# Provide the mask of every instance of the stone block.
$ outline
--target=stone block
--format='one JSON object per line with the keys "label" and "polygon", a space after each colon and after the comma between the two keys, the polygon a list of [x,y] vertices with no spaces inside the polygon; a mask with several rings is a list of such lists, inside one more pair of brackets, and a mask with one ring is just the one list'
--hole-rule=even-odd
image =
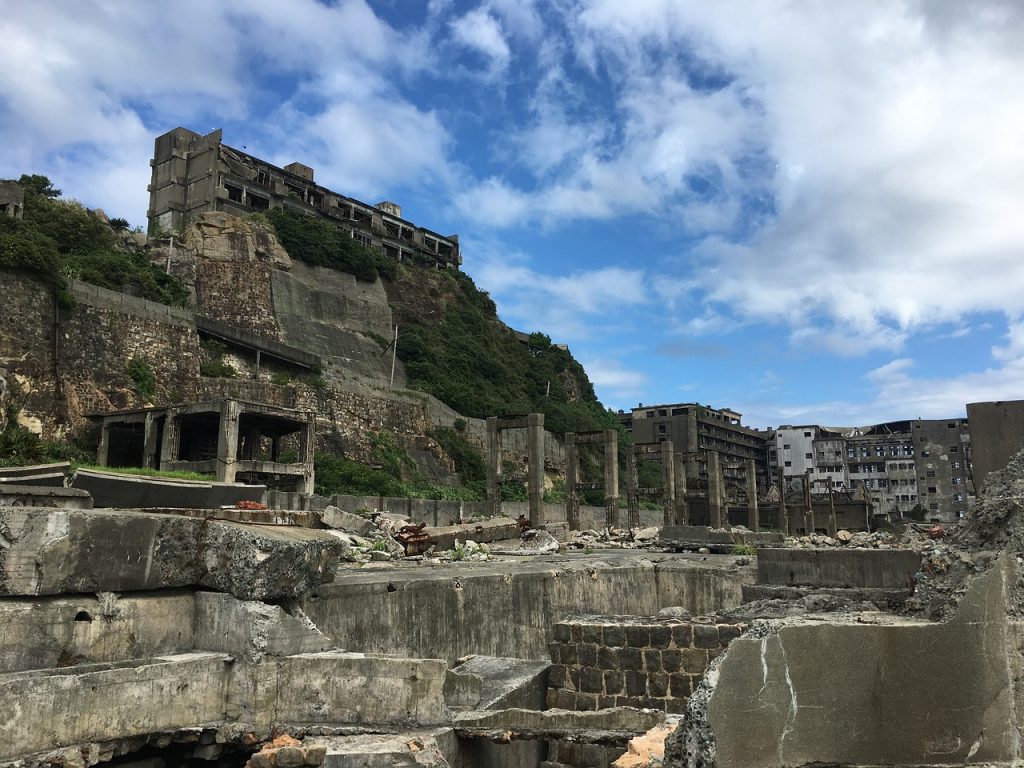
{"label": "stone block", "polygon": [[604,687],[607,694],[621,694],[624,684],[624,673],[617,671],[608,671],[604,673]]}
{"label": "stone block", "polygon": [[307,766],[320,766],[325,762],[327,749],[326,745],[312,745],[304,748],[304,764]]}
{"label": "stone block", "polygon": [[560,689],[557,693],[557,709],[576,710],[576,693],[565,689]]}
{"label": "stone block", "polygon": [[696,673],[703,674],[709,663],[707,650],[699,649],[687,649],[682,651],[682,668],[688,673]]}
{"label": "stone block", "polygon": [[678,672],[682,667],[682,652],[678,650],[667,650],[662,652],[661,657],[662,667],[665,672],[672,673]]}
{"label": "stone block", "polygon": [[630,696],[645,696],[647,693],[647,675],[642,672],[625,672],[625,687],[626,693]]}
{"label": "stone block", "polygon": [[571,638],[571,633],[570,626],[562,621],[553,625],[553,637],[555,641],[563,643],[569,642]]}
{"label": "stone block", "polygon": [[548,645],[549,654],[552,664],[561,664],[561,656],[562,644],[557,642],[553,642]]}
{"label": "stone block", "polygon": [[615,707],[616,705],[615,701],[616,697],[612,695],[598,695],[598,705],[599,709],[607,709]]}
{"label": "stone block", "polygon": [[684,648],[691,647],[693,643],[693,629],[691,624],[679,624],[672,627],[673,641],[677,648]]}
{"label": "stone block", "polygon": [[568,666],[576,665],[578,663],[577,646],[572,643],[568,643],[561,646],[558,655],[558,662]]}
{"label": "stone block", "polygon": [[648,690],[651,697],[662,698],[669,695],[669,675],[664,673],[651,673],[648,678]]}
{"label": "stone block", "polygon": [[586,624],[581,627],[581,642],[588,644],[592,644],[596,645],[602,643],[602,626],[595,624]]}
{"label": "stone block", "polygon": [[642,669],[643,665],[642,651],[632,648],[620,648],[617,652],[619,669],[626,671],[638,671]]}
{"label": "stone block", "polygon": [[643,652],[644,660],[644,667],[648,673],[660,672],[663,671],[662,662],[662,652],[659,650],[647,650]]}
{"label": "stone block", "polygon": [[582,642],[582,626],[577,623],[569,624],[570,628],[571,636],[570,638],[572,642],[577,644]]}
{"label": "stone block", "polygon": [[277,750],[276,757],[276,768],[301,768],[304,764],[305,760],[305,756],[301,748],[293,747],[283,747]]}
{"label": "stone block", "polygon": [[567,671],[565,666],[560,664],[554,664],[549,668],[548,677],[549,686],[553,688],[559,688],[564,687],[567,676]]}
{"label": "stone block", "polygon": [[600,646],[597,651],[598,655],[598,666],[606,670],[618,668],[618,651],[604,646]]}
{"label": "stone block", "polygon": [[596,667],[598,664],[598,649],[596,645],[586,644],[582,644],[577,647],[577,656],[578,662],[581,666]]}
{"label": "stone block", "polygon": [[650,643],[653,648],[663,649],[668,648],[672,638],[672,630],[670,626],[666,625],[655,625],[650,628]]}
{"label": "stone block", "polygon": [[687,706],[688,698],[680,697],[673,697],[666,699],[666,712],[670,714],[685,714]]}
{"label": "stone block", "polygon": [[648,626],[638,625],[628,625],[624,627],[628,646],[635,648],[647,648],[650,644],[650,632]]}
{"label": "stone block", "polygon": [[670,677],[670,695],[674,698],[687,698],[692,692],[693,687],[690,676],[683,674],[672,674]]}
{"label": "stone block", "polygon": [[327,506],[320,514],[321,521],[325,526],[365,537],[376,531],[377,527],[371,520],[345,511],[335,506]]}
{"label": "stone block", "polygon": [[581,671],[580,680],[580,690],[585,693],[600,693],[604,692],[603,679],[603,674],[600,669],[592,668],[585,668]]}
{"label": "stone block", "polygon": [[594,711],[598,709],[598,704],[596,695],[590,694],[577,694],[576,699],[576,705],[575,709],[578,711]]}
{"label": "stone block", "polygon": [[622,626],[611,625],[607,625],[603,627],[602,641],[605,646],[612,647],[620,647],[626,644],[625,633]]}
{"label": "stone block", "polygon": [[719,639],[718,626],[711,624],[698,624],[693,626],[694,634],[694,646],[698,648],[710,649],[719,647]]}

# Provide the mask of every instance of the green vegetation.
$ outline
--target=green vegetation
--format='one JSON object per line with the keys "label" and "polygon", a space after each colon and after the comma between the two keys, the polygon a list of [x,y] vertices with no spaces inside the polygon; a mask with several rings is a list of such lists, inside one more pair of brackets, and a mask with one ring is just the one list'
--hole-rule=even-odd
{"label": "green vegetation", "polygon": [[150,399],[156,394],[156,375],[152,368],[146,360],[138,356],[134,356],[129,362],[126,368],[126,372],[129,377],[134,383],[136,392],[145,399]]}
{"label": "green vegetation", "polygon": [[74,465],[76,469],[85,469],[91,471],[135,475],[149,477],[200,481],[210,481],[215,479],[215,475],[188,471],[166,470],[164,471],[150,468],[136,467],[112,467],[86,463]]}
{"label": "green vegetation", "polygon": [[460,473],[463,483],[467,485],[486,481],[486,467],[484,459],[480,451],[461,433],[452,428],[440,427],[432,430],[429,434],[441,447],[454,463],[456,471]]}
{"label": "green vegetation", "polygon": [[330,222],[288,207],[270,209],[261,216],[272,225],[280,242],[291,257],[316,266],[323,266],[352,274],[360,281],[373,282],[378,276],[393,280],[398,263],[381,255],[377,250],[366,247],[351,237],[349,232]]}
{"label": "green vegetation", "polygon": [[184,306],[189,296],[179,282],[151,264],[142,251],[126,252],[118,249],[112,229],[77,202],[59,199],[60,193],[45,176],[23,175],[18,181],[25,189],[25,206],[22,220],[0,216],[0,268],[29,273],[54,287],[64,307],[74,304],[66,291],[65,280],[70,277],[113,290],[134,292],[147,299],[170,305]]}
{"label": "green vegetation", "polygon": [[745,544],[737,544],[732,546],[730,552],[732,555],[747,556],[752,556],[756,555],[756,549],[753,545]]}
{"label": "green vegetation", "polygon": [[617,427],[619,422],[600,405],[582,366],[567,351],[552,344],[546,334],[531,334],[528,345],[520,342],[498,321],[494,302],[463,273],[450,270],[432,272],[402,269],[396,293],[409,294],[424,290],[416,285],[434,280],[432,291],[443,294],[441,319],[425,321],[416,306],[408,306],[403,313],[397,356],[404,362],[410,387],[432,394],[464,415],[478,417],[540,411],[545,414],[545,428],[554,432],[577,431]]}
{"label": "green vegetation", "polygon": [[200,375],[205,377],[226,378],[234,378],[237,374],[236,369],[222,358],[227,352],[227,346],[222,342],[211,339],[201,341],[201,348],[203,352],[204,358],[200,363]]}
{"label": "green vegetation", "polygon": [[276,372],[271,375],[271,383],[282,386],[287,385],[291,382],[291,378],[289,374],[282,372]]}
{"label": "green vegetation", "polygon": [[15,380],[11,376],[7,381],[8,391],[3,416],[4,427],[0,432],[0,466],[21,466],[61,461],[75,461],[95,460],[94,450],[84,446],[92,441],[89,436],[82,436],[82,442],[55,442],[45,441],[36,434],[21,426],[18,421],[24,402],[25,395]]}

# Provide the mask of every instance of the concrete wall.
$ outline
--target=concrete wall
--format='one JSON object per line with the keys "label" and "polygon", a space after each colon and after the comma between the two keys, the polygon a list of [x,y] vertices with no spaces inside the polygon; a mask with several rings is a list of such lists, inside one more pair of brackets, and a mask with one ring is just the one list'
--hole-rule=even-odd
{"label": "concrete wall", "polygon": [[66,596],[33,600],[0,600],[0,673],[67,666],[71,664],[117,662],[166,654],[189,652],[193,649],[192,592],[165,592],[120,596],[109,594],[98,598],[94,595]]}
{"label": "concrete wall", "polygon": [[345,575],[337,583],[321,587],[315,596],[305,599],[302,607],[319,628],[345,649],[417,657],[441,657],[451,661],[468,654],[547,660],[553,624],[574,612],[652,615],[667,606],[682,606],[698,614],[739,605],[742,583],[753,581],[753,569],[708,566],[665,558],[666,562],[632,561],[620,564],[579,558],[545,563],[490,564],[453,570],[434,568]]}
{"label": "concrete wall", "polygon": [[818,587],[897,589],[911,589],[914,575],[921,567],[921,554],[910,550],[832,549],[828,550],[760,549],[757,560],[757,578],[759,584],[788,585],[804,585]]}
{"label": "concrete wall", "polygon": [[970,403],[966,405],[971,432],[971,446],[973,462],[973,475],[975,487],[980,491],[985,479],[989,473],[1005,468],[1011,457],[1021,450],[1024,439],[1024,400]]}
{"label": "concrete wall", "polygon": [[170,730],[222,720],[227,680],[225,656],[218,654],[194,653],[142,661],[97,665],[93,669],[79,667],[62,670],[17,673],[0,677],[0,756],[13,756],[49,750],[57,747]]}

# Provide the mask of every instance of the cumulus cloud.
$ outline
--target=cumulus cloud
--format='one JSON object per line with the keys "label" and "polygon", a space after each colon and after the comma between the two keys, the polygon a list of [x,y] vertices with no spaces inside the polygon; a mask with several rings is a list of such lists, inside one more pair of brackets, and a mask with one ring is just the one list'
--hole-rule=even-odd
{"label": "cumulus cloud", "polygon": [[489,77],[497,76],[507,67],[511,53],[499,21],[484,9],[479,8],[453,20],[450,24],[454,39],[462,45],[482,55],[488,62],[487,73]]}

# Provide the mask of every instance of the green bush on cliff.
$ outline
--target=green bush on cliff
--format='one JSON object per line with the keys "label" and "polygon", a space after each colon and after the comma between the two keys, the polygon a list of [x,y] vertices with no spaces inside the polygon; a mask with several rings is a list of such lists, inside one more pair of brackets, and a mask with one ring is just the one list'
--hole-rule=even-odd
{"label": "green bush on cliff", "polygon": [[365,246],[353,239],[348,231],[335,224],[306,213],[286,207],[280,207],[263,212],[262,216],[272,224],[278,238],[290,257],[317,266],[323,266],[354,275],[359,280],[370,283],[379,276],[392,278],[397,265],[393,260],[384,258],[377,250]]}
{"label": "green bush on cliff", "polygon": [[189,296],[178,281],[151,264],[141,251],[126,252],[118,249],[113,232],[107,225],[77,202],[58,199],[60,193],[45,176],[24,175],[18,180],[25,190],[23,219],[0,217],[0,268],[27,273],[55,287],[64,298],[65,279],[69,277],[114,290],[131,292],[160,303],[184,306]]}
{"label": "green bush on cliff", "polygon": [[[398,356],[404,363],[410,387],[430,393],[464,415],[478,417],[533,412],[545,413],[545,428],[554,432],[579,431],[618,427],[617,420],[600,405],[583,368],[568,351],[553,345],[547,336],[534,333],[524,345],[498,321],[495,305],[486,292],[480,291],[467,274],[452,271],[432,272],[407,270],[401,280],[426,280],[451,281],[440,288],[452,292],[453,298],[445,303],[440,319],[425,322],[410,311],[400,321]],[[567,387],[568,382],[578,389],[574,397]]]}

